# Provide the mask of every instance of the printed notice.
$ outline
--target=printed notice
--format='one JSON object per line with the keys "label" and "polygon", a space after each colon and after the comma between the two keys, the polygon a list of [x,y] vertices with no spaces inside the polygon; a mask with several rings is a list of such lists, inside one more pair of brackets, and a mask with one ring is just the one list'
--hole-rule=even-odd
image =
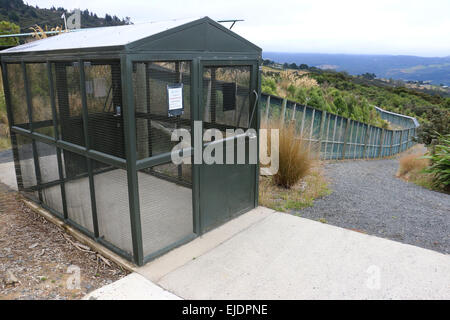
{"label": "printed notice", "polygon": [[167,86],[168,94],[169,111],[174,110],[179,110],[183,109],[183,85],[181,84],[176,84],[178,85],[173,85]]}

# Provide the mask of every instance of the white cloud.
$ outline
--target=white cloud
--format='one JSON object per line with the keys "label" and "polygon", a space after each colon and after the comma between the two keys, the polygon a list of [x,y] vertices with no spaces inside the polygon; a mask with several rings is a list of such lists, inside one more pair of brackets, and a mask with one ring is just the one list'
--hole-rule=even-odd
{"label": "white cloud", "polygon": [[121,17],[129,16],[135,23],[178,18],[209,16],[214,19],[226,19],[233,18],[246,19],[232,29],[268,51],[352,53],[408,54],[430,56],[450,56],[450,1],[446,0],[313,0],[248,1],[236,0],[218,1],[180,0],[162,1],[130,0],[126,2],[121,0],[75,1],[69,2],[58,0],[27,0],[29,4],[45,7],[55,6],[88,9],[102,16],[107,13]]}

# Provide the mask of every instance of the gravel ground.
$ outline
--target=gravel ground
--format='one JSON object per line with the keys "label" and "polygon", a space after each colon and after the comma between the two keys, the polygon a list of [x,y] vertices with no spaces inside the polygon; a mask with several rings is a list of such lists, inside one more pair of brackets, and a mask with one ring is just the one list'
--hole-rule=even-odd
{"label": "gravel ground", "polygon": [[0,151],[0,163],[4,163],[13,161],[13,156],[11,148],[6,150]]}
{"label": "gravel ground", "polygon": [[330,182],[331,194],[314,202],[314,206],[294,213],[302,217],[317,220],[338,226],[373,235],[450,254],[450,195],[432,191],[394,177],[398,167],[398,160],[394,159],[387,160],[357,161],[325,163],[325,174]]}
{"label": "gravel ground", "polygon": [[[22,300],[49,299],[55,300],[66,299],[79,299],[89,292],[124,277],[128,272],[94,252],[88,247],[81,244],[62,229],[46,220],[23,204],[18,193],[10,189],[0,182],[0,300],[18,299]],[[79,276],[79,281],[75,281]]]}

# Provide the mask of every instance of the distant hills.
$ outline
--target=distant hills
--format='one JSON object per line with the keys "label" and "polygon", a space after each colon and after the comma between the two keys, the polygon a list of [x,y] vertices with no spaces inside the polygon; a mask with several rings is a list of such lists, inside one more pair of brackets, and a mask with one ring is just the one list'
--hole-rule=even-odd
{"label": "distant hills", "polygon": [[[64,23],[60,16],[64,13],[68,14],[70,10],[60,7],[57,8],[53,7],[49,9],[35,7],[27,5],[21,0],[0,0],[0,22],[1,20],[12,22],[20,26],[22,32],[32,32],[29,28],[37,24],[38,25],[45,29],[45,25],[50,29],[57,26],[64,26]],[[98,17],[97,14],[93,13],[88,10],[81,10],[81,24],[82,28],[90,27],[111,26],[129,24],[130,22],[129,18],[120,18],[114,15],[105,14],[105,17]]]}
{"label": "distant hills", "polygon": [[450,56],[446,57],[424,57],[400,55],[362,55],[340,54],[289,53],[281,52],[263,52],[263,58],[272,60],[281,64],[288,63],[305,64],[323,69],[333,69],[339,71],[345,71],[350,74],[357,75],[367,73],[374,73],[379,78],[389,78],[407,81],[429,81],[433,84],[439,85],[442,84],[450,86]]}

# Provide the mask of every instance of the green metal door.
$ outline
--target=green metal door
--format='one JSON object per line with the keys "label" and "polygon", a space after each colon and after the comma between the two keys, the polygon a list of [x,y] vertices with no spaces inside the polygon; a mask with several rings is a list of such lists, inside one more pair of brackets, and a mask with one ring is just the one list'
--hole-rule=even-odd
{"label": "green metal door", "polygon": [[[258,168],[254,160],[250,164],[250,144],[253,143],[252,149],[258,160],[257,151],[253,148],[257,142],[256,135],[239,140],[237,136],[227,137],[227,130],[234,130],[239,129],[245,133],[250,128],[256,129],[258,124],[257,95],[257,67],[256,63],[229,61],[225,64],[214,62],[204,62],[200,64],[201,91],[200,98],[200,116],[203,121],[203,134],[209,129],[220,131],[224,140],[214,137],[215,142],[223,142],[219,147],[223,152],[222,163],[206,164],[205,157],[206,145],[203,146],[203,162],[199,170],[199,194],[200,228],[202,233],[225,222],[230,219],[255,207],[256,203],[257,173]],[[241,151],[244,145],[244,156]],[[238,140],[242,144],[238,147]],[[231,149],[235,151],[227,154]],[[218,156],[213,152],[212,156]]]}

